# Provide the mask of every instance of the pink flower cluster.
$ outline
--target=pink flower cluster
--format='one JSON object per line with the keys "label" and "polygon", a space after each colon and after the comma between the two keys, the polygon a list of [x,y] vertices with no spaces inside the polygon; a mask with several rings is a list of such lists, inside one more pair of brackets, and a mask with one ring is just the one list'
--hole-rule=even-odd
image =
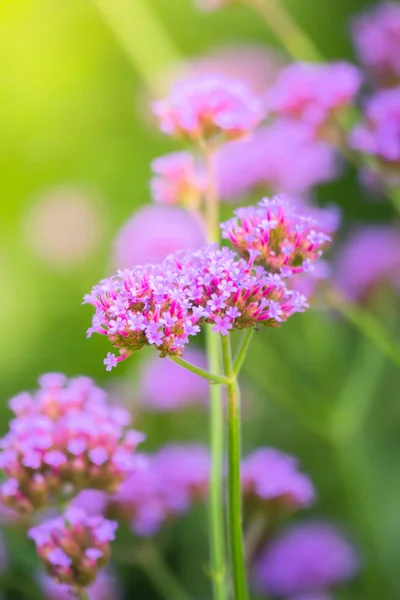
{"label": "pink flower cluster", "polygon": [[291,510],[310,506],[315,498],[315,489],[310,479],[298,470],[297,460],[293,457],[282,453],[272,448],[260,448],[247,457],[242,462],[241,474],[244,500],[252,505],[268,503]]}
{"label": "pink flower cluster", "polygon": [[114,540],[117,523],[106,519],[99,515],[89,517],[83,510],[73,507],[66,510],[64,515],[45,522],[30,529],[28,535],[35,543],[37,551],[49,575],[58,583],[65,584],[77,591],[85,588],[93,583],[100,569],[108,562],[110,555],[110,542]]}
{"label": "pink flower cluster", "polygon": [[107,405],[105,393],[94,385],[90,378],[80,377],[69,380],[62,374],[46,374],[39,379],[39,390],[34,394],[22,393],[11,400],[10,405],[16,416],[10,423],[10,430],[1,440],[0,464],[8,479],[0,487],[1,496],[4,503],[21,512],[43,507],[56,498],[69,497],[85,487],[91,487],[111,492],[117,489],[122,480],[136,468],[136,459],[133,453],[137,446],[144,438],[143,434],[128,428],[131,416],[124,408]]}
{"label": "pink flower cluster", "polygon": [[304,194],[314,186],[334,178],[337,173],[337,162],[332,148],[324,141],[315,139],[312,129],[304,123],[287,119],[278,119],[273,122],[260,128],[248,139],[229,142],[220,147],[216,156],[216,162],[219,193],[222,200],[234,200],[258,189],[270,190],[275,193]]}
{"label": "pink flower cluster", "polygon": [[271,327],[277,327],[295,312],[302,312],[307,306],[306,299],[300,294],[288,289],[280,275],[266,272],[262,267],[254,267],[253,263],[256,253],[250,257],[250,262],[241,259],[231,250],[210,245],[199,251],[178,253],[169,257],[161,266],[147,265],[139,269],[122,271],[94,287],[92,293],[85,297],[85,301],[94,305],[96,310],[89,336],[94,331],[108,336],[113,346],[119,349],[120,356],[109,353],[104,362],[108,371],[133,352],[140,349],[145,345],[154,345],[162,356],[180,356],[190,337],[196,335],[203,323],[213,324],[213,332],[227,335],[229,330],[249,328],[261,324]]}
{"label": "pink flower cluster", "polygon": [[353,148],[363,153],[371,155],[387,165],[399,169],[400,167],[400,86],[392,89],[379,92],[368,101],[365,108],[365,123],[356,126],[350,137],[350,143]]}
{"label": "pink flower cluster", "polygon": [[166,134],[176,137],[182,137],[197,141],[205,140],[226,139],[234,139],[242,137],[255,128],[264,116],[264,112],[260,100],[241,82],[221,75],[199,77],[176,84],[167,100],[159,101],[154,104],[154,113],[158,117],[161,130]]}
{"label": "pink flower cluster", "polygon": [[241,208],[235,211],[235,217],[221,225],[224,239],[229,239],[236,251],[242,256],[265,268],[269,272],[286,276],[296,273],[309,270],[313,261],[319,258],[325,245],[331,240],[330,236],[322,230],[313,218],[301,216],[288,202],[284,197],[275,197],[271,199],[266,198],[256,207]]}
{"label": "pink flower cluster", "polygon": [[192,444],[170,445],[163,447],[157,454],[147,456],[147,465],[134,477],[128,478],[121,487],[118,493],[110,499],[109,512],[130,522],[132,529],[137,535],[145,537],[154,535],[167,519],[174,519],[186,513],[194,502],[206,498],[208,492],[209,472],[209,457],[208,450],[203,446]]}
{"label": "pink flower cluster", "polygon": [[358,92],[361,85],[361,76],[359,70],[354,66],[345,62],[326,64],[302,63],[294,63],[283,69],[278,77],[276,82],[267,93],[266,100],[268,109],[279,115],[302,120],[318,130],[328,124],[331,119],[339,115],[341,111],[351,104]]}
{"label": "pink flower cluster", "polygon": [[369,11],[361,15],[354,20],[352,29],[355,46],[362,61],[371,72],[375,80],[379,83],[392,85],[391,84],[400,83],[400,5],[395,2],[384,2],[375,6]]}
{"label": "pink flower cluster", "polygon": [[155,175],[151,181],[151,189],[153,198],[155,202],[160,204],[179,205],[192,209],[198,207],[205,189],[205,181],[204,176],[196,165],[193,155],[188,152],[176,152],[158,158],[153,161],[151,166]]}

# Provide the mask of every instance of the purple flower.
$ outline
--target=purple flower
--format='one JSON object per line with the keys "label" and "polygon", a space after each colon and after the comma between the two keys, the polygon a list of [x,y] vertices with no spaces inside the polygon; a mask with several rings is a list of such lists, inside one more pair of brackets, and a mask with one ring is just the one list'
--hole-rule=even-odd
{"label": "purple flower", "polygon": [[350,134],[350,143],[353,148],[363,153],[376,157],[380,162],[389,166],[396,167],[400,167],[400,86],[392,89],[379,92],[367,101],[365,108],[365,117],[364,122],[356,126]]}
{"label": "purple flower", "polygon": [[89,517],[82,509],[70,508],[64,515],[45,522],[30,529],[27,534],[35,543],[37,552],[45,567],[47,572],[56,582],[73,587],[90,586],[95,580],[100,566],[104,566],[108,560],[110,551],[109,542],[114,537],[110,535],[104,536],[103,531],[114,532],[117,526],[117,522],[106,520],[101,516]]}
{"label": "purple flower", "polygon": [[232,328],[232,324],[229,318],[230,317],[224,317],[216,316],[214,319],[214,323],[215,323],[212,328],[213,332],[217,333],[221,333],[221,335],[228,335],[228,331]]}
{"label": "purple flower", "polygon": [[354,230],[339,252],[334,275],[335,283],[343,293],[352,300],[364,300],[382,285],[388,284],[400,291],[400,233],[397,229],[386,226],[361,226]]}
{"label": "purple flower", "polygon": [[315,489],[310,479],[299,471],[296,458],[282,453],[272,448],[260,448],[242,461],[241,473],[243,490],[245,500],[261,503],[276,503],[288,509],[304,508],[310,506],[315,498]]}
{"label": "purple flower", "polygon": [[166,134],[176,137],[184,137],[198,141],[202,139],[212,139],[222,135],[227,139],[239,138],[251,131],[258,125],[263,116],[263,110],[260,101],[242,82],[222,76],[215,75],[193,78],[176,84],[168,99],[154,103],[154,112],[159,120],[161,130]]}
{"label": "purple flower", "polygon": [[[105,394],[89,378],[79,377],[74,379],[64,379],[64,384],[57,387],[48,384],[49,379],[39,379],[45,386],[30,396],[30,402],[12,404],[17,410],[16,417],[10,423],[10,430],[1,441],[1,465],[8,479],[1,485],[0,492],[5,504],[23,512],[46,506],[57,493],[62,499],[63,489],[70,495],[88,486],[111,492],[116,490],[126,475],[135,469],[134,451],[143,438],[141,433],[127,429],[131,416],[121,407],[108,406]],[[126,452],[133,462],[126,460],[122,462],[120,456],[122,452]]]}
{"label": "purple flower", "polygon": [[[141,367],[140,371],[139,394],[143,407],[148,410],[173,411],[195,404],[205,405],[208,397],[208,385],[205,380],[170,361],[161,360],[153,354]],[[184,354],[184,359],[206,370],[206,356],[197,349],[188,348]]]}
{"label": "purple flower", "polygon": [[376,5],[370,10],[360,15],[353,21],[352,26],[353,39],[359,56],[361,60],[378,83],[391,85],[400,82],[400,6],[395,2],[384,2]]}
{"label": "purple flower", "polygon": [[304,194],[317,185],[333,179],[337,173],[337,162],[332,148],[324,141],[316,140],[312,129],[306,124],[289,120],[279,119],[258,129],[250,138],[226,143],[217,151],[216,160],[219,195],[224,201],[236,202],[253,191],[263,190],[274,193]]}
{"label": "purple flower", "polygon": [[115,354],[108,352],[106,357],[103,361],[103,363],[106,367],[106,371],[110,371],[118,365],[118,361],[115,355]]}
{"label": "purple flower", "polygon": [[314,128],[319,133],[323,132],[323,128],[336,116],[353,102],[358,92],[362,82],[361,74],[355,66],[345,62],[327,64],[305,63],[294,63],[281,70],[276,82],[267,92],[267,106],[270,110],[278,115],[302,120]]}
{"label": "purple flower", "polygon": [[255,570],[255,579],[260,590],[265,590],[268,594],[279,596],[294,596],[304,594],[322,593],[354,576],[358,569],[358,560],[355,550],[336,528],[332,524],[316,521],[293,526],[287,529],[276,539],[269,544],[258,560]]}
{"label": "purple flower", "polygon": [[133,214],[121,228],[115,240],[112,262],[117,268],[128,268],[147,263],[160,263],[170,254],[182,249],[199,248],[205,243],[205,233],[204,226],[200,219],[190,212],[175,206],[145,206]]}

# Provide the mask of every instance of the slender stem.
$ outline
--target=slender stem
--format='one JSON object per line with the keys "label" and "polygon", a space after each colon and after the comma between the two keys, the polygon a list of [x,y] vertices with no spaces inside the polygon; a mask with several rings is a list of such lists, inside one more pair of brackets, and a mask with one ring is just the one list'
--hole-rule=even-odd
{"label": "slender stem", "polygon": [[[210,389],[210,441],[212,460],[210,478],[210,495],[209,506],[210,534],[211,574],[214,600],[224,600],[227,596],[225,587],[226,573],[224,522],[223,489],[224,440],[223,429],[224,415],[221,389],[221,385],[212,385]],[[220,368],[220,355],[217,335],[212,332],[210,325],[206,327],[206,346],[209,364],[209,368]]]}
{"label": "slender stem", "polygon": [[247,584],[242,525],[242,496],[240,471],[241,455],[240,430],[240,395],[233,365],[229,335],[221,337],[222,354],[225,373],[232,381],[227,386],[228,416],[228,494],[230,541],[231,557],[233,569],[234,596],[236,600],[248,600]]}
{"label": "slender stem", "polygon": [[146,541],[137,551],[134,555],[133,560],[143,571],[154,586],[165,600],[190,600],[190,596],[177,579],[166,564],[155,546],[151,541]]}
{"label": "slender stem", "polygon": [[248,4],[254,7],[262,16],[285,50],[296,60],[316,62],[323,62],[324,58],[314,43],[300,27],[283,6],[282,0],[247,0]]}
{"label": "slender stem", "polygon": [[[211,473],[209,507],[211,574],[214,600],[227,600],[228,594],[226,583],[226,554],[225,547],[223,477],[224,457],[224,410],[221,385],[215,385],[210,387],[210,429]],[[204,142],[200,147],[204,159],[207,183],[205,193],[205,218],[209,242],[218,242],[220,238],[219,221],[219,209],[213,149]],[[206,341],[209,369],[214,372],[220,372],[221,368],[220,349],[218,335],[212,332],[211,327],[206,327]]]}
{"label": "slender stem", "polygon": [[385,329],[375,317],[360,306],[350,302],[344,298],[337,292],[330,292],[328,299],[331,305],[340,312],[343,316],[363,333],[367,337],[376,344],[379,349],[398,366],[400,366],[400,345],[391,339],[389,335]]}
{"label": "slender stem", "polygon": [[170,359],[177,364],[209,381],[212,384],[226,384],[229,380],[224,376],[218,375],[204,370],[176,356],[171,356]]}
{"label": "slender stem", "polygon": [[253,336],[254,330],[252,327],[243,333],[243,336],[235,357],[234,360],[234,372],[237,377],[239,374],[246,356],[246,354]]}
{"label": "slender stem", "polygon": [[178,63],[181,57],[173,39],[165,28],[152,7],[152,3],[147,0],[93,0],[94,5],[101,13],[111,29],[125,50],[131,61],[149,87],[156,93],[163,92],[158,75],[162,72],[166,65]]}
{"label": "slender stem", "polygon": [[81,588],[77,590],[76,595],[77,599],[80,600],[89,600],[89,595],[85,588]]}

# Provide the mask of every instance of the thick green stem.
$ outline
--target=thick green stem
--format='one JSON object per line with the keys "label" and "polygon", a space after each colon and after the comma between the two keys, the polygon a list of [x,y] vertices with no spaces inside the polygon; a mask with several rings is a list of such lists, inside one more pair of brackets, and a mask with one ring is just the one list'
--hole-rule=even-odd
{"label": "thick green stem", "polygon": [[211,372],[206,371],[176,356],[170,357],[170,359],[177,364],[190,371],[196,374],[210,382],[212,384],[227,384],[227,378],[223,376],[215,374]]}
{"label": "thick green stem", "polygon": [[323,57],[314,43],[306,34],[286,10],[283,5],[281,0],[247,0],[248,4],[252,6],[259,12],[283,47],[291,57],[297,60],[315,62],[324,62]]}
{"label": "thick green stem", "polygon": [[251,342],[254,331],[255,329],[251,328],[243,333],[243,336],[234,359],[234,370],[236,377],[239,374],[246,356],[247,351]]}
{"label": "thick green stem", "polygon": [[248,600],[248,596],[245,557],[244,552],[242,518],[242,496],[240,471],[241,461],[240,420],[240,396],[231,353],[230,336],[221,336],[222,353],[225,375],[232,380],[227,384],[228,442],[228,494],[229,516],[230,544],[235,600]]}

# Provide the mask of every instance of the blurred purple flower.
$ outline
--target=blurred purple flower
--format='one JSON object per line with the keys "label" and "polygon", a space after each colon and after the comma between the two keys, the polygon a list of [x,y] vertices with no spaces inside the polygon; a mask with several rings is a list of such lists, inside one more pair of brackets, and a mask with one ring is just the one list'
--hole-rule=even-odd
{"label": "blurred purple flower", "polygon": [[[158,356],[152,355],[140,368],[139,395],[143,408],[147,410],[172,412],[194,404],[206,405],[208,396],[208,383],[202,378],[194,374],[171,361],[160,360]],[[189,348],[185,351],[183,359],[201,368],[206,369],[207,363],[205,355],[200,351],[193,348]]]}
{"label": "blurred purple flower", "polygon": [[216,158],[219,193],[223,200],[235,201],[257,189],[267,189],[273,193],[304,194],[313,187],[334,178],[337,173],[337,162],[333,150],[327,143],[314,139],[313,129],[302,123],[282,119],[260,128],[249,139],[226,143],[219,150]]}
{"label": "blurred purple flower", "polygon": [[294,457],[284,454],[272,448],[260,448],[242,460],[241,474],[244,500],[255,503],[272,503],[281,505],[289,509],[295,509],[307,507],[312,504],[315,498],[315,490],[310,478],[299,471],[297,461]]}
{"label": "blurred purple flower", "polygon": [[205,244],[205,231],[201,220],[192,213],[178,207],[166,206],[147,206],[137,211],[121,228],[114,242],[113,263],[117,268],[129,268],[148,263],[160,263],[170,254],[182,249],[199,248]]}
{"label": "blurred purple flower", "polygon": [[373,77],[380,84],[390,84],[400,83],[400,5],[395,2],[383,2],[372,7],[372,9],[358,16],[353,20],[352,27],[353,38],[359,57],[366,67],[370,70]]}
{"label": "blurred purple flower", "polygon": [[196,209],[200,202],[205,189],[205,179],[204,175],[196,165],[194,156],[188,152],[176,152],[157,158],[152,161],[152,170],[155,174],[150,183],[153,198],[155,202],[159,204],[178,205],[191,209]]}
{"label": "blurred purple flower", "polygon": [[352,300],[365,299],[373,289],[384,283],[388,283],[400,291],[400,233],[397,229],[382,225],[383,226],[363,226],[356,229],[344,244],[339,252],[336,264],[334,279],[338,288]]}
{"label": "blurred purple flower", "polygon": [[350,145],[355,149],[363,153],[371,155],[393,167],[400,169],[400,86],[392,89],[379,92],[369,99],[365,107],[365,121],[354,128],[350,135]]}
{"label": "blurred purple flower", "polygon": [[297,525],[285,529],[282,534],[270,543],[259,558],[255,567],[254,576],[258,588],[274,596],[294,596],[304,594],[309,594],[322,593],[354,576],[360,566],[355,549],[343,536],[339,530],[329,523],[313,521]]}
{"label": "blurred purple flower", "polygon": [[[103,570],[98,573],[96,580],[86,589],[88,600],[117,600],[120,596],[116,583],[115,578],[106,571]],[[56,583],[51,577],[43,576],[40,580],[41,588],[42,588],[45,600],[72,600],[71,587],[65,584]]]}
{"label": "blurred purple flower", "polygon": [[153,106],[155,114],[159,120],[161,130],[166,134],[175,137],[184,137],[195,141],[208,140],[214,140],[222,136],[226,139],[234,139],[242,137],[256,128],[264,115],[262,105],[257,96],[252,93],[243,82],[223,76],[214,75],[192,78],[177,83],[166,100],[156,102]]}

